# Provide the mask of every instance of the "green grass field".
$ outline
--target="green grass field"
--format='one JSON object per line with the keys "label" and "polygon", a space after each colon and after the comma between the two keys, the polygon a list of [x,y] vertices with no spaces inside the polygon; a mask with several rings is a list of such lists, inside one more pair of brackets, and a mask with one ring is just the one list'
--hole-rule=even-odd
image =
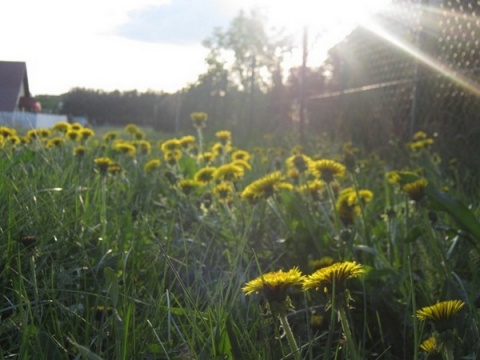
{"label": "green grass field", "polygon": [[178,137],[147,133],[133,124],[117,131],[104,132],[61,123],[50,129],[29,130],[26,134],[0,126],[0,205],[1,209],[0,236],[1,297],[0,302],[0,358],[5,359],[464,359],[476,359],[479,352],[480,260],[480,199],[465,192],[454,161],[438,158],[435,141],[420,131],[409,143],[393,145],[390,154],[366,153],[360,144],[341,144],[313,137],[300,148],[292,138],[279,141],[268,135],[256,146],[248,146],[225,128],[210,137],[203,134],[206,118],[196,113],[190,135]]}

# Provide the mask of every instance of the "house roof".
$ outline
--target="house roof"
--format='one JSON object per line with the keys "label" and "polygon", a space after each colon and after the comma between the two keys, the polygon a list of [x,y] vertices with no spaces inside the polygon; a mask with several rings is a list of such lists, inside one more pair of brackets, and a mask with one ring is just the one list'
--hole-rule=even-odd
{"label": "house roof", "polygon": [[14,111],[18,103],[21,89],[23,83],[24,87],[25,95],[30,96],[26,66],[26,62],[18,62],[0,61],[0,111],[6,111],[10,112]]}

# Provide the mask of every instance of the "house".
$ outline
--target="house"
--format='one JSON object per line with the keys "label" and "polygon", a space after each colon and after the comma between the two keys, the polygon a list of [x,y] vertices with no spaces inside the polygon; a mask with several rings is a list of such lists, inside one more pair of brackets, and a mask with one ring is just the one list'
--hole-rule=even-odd
{"label": "house", "polygon": [[0,61],[0,112],[12,112],[24,110],[31,112],[37,112],[41,110],[40,104],[32,97],[29,88],[26,64],[25,62],[9,61]]}
{"label": "house", "polygon": [[27,74],[26,63],[17,61],[0,61],[0,125],[19,128],[47,128],[53,126],[56,122],[69,120],[66,115],[58,115],[41,113],[41,105],[31,94]]}

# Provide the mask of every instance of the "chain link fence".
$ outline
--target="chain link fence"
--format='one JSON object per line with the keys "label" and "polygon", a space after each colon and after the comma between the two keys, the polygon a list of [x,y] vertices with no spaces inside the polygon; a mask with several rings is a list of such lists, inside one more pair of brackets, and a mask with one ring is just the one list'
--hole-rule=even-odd
{"label": "chain link fence", "polygon": [[447,156],[459,158],[466,167],[480,170],[480,1],[456,0],[397,0],[371,21],[356,29],[341,43],[331,50],[329,60],[332,70],[331,81],[322,92],[310,98],[308,102],[309,126],[319,131],[333,134],[348,140],[357,140],[379,149],[389,146],[388,140],[394,136],[407,141],[415,131],[423,130],[432,135],[437,135],[440,151]]}

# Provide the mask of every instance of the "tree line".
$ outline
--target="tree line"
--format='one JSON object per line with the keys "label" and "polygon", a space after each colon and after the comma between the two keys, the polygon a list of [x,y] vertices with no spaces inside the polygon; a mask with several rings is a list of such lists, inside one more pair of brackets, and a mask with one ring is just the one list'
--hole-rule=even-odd
{"label": "tree line", "polygon": [[73,116],[86,116],[93,125],[124,125],[130,122],[164,131],[182,131],[190,128],[189,114],[195,111],[206,111],[209,115],[209,123],[214,127],[228,127],[239,131],[253,128],[268,131],[279,128],[289,129],[298,117],[298,106],[301,96],[321,92],[326,85],[325,67],[284,69],[284,58],[293,48],[292,38],[281,30],[266,30],[266,18],[258,11],[254,10],[248,13],[242,11],[232,21],[226,30],[215,29],[212,35],[202,43],[209,51],[205,60],[208,66],[206,72],[200,75],[195,83],[173,94],[153,91],[142,93],[135,90],[122,92],[118,91],[108,92],[94,89],[76,88],[58,97],[40,96],[44,109],[53,112],[59,112]]}

